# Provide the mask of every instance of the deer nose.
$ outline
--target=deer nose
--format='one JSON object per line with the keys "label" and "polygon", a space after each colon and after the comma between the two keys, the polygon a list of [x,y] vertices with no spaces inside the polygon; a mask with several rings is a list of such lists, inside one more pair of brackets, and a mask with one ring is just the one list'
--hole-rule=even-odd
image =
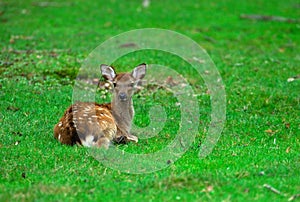
{"label": "deer nose", "polygon": [[122,92],[120,93],[119,94],[119,99],[123,101],[126,101],[127,100],[127,96],[126,93]]}

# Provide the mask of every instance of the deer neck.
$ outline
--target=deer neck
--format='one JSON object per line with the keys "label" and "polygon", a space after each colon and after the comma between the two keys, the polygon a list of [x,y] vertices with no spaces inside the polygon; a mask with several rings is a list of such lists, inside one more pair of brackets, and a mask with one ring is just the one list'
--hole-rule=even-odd
{"label": "deer neck", "polygon": [[116,122],[119,129],[128,133],[130,132],[133,116],[134,115],[133,104],[132,99],[127,100],[129,101],[123,102],[121,101],[116,98],[112,100],[112,114]]}

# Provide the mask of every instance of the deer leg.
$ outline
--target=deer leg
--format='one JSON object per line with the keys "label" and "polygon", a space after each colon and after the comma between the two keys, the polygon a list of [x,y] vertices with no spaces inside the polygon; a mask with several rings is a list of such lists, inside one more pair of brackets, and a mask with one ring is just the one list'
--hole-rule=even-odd
{"label": "deer leg", "polygon": [[105,147],[103,148],[108,149],[111,142],[110,141],[107,137],[102,137],[97,140],[96,145],[98,147]]}
{"label": "deer leg", "polygon": [[137,143],[138,141],[138,137],[131,134],[129,134],[126,136],[127,140],[127,141],[131,141]]}
{"label": "deer leg", "polygon": [[129,133],[125,133],[120,131],[119,129],[117,135],[114,140],[114,141],[119,144],[125,144],[129,142],[133,142],[137,143],[138,141],[138,137],[133,135]]}

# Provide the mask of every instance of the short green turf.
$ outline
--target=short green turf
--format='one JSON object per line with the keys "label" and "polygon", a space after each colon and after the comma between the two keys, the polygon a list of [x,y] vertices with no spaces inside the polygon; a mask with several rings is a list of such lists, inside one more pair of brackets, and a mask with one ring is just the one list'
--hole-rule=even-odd
{"label": "short green turf", "polygon": [[[0,139],[0,201],[286,201],[290,199],[299,202],[300,183],[300,78],[288,83],[288,79],[300,75],[300,23],[240,19],[240,14],[255,14],[300,19],[300,5],[298,1],[292,0],[281,1],[271,0],[235,1],[231,0],[203,1],[150,1],[149,7],[142,7],[142,0],[126,1],[111,0],[107,1],[28,1],[7,0],[0,2]],[[85,147],[73,147],[62,145],[53,138],[53,128],[65,110],[72,102],[73,84],[78,72],[85,59],[93,49],[109,38],[130,30],[150,27],[169,29],[190,37],[206,50],[214,62],[222,77],[226,92],[226,123],[221,136],[212,153],[202,160],[198,158],[199,148],[207,133],[211,110],[209,94],[203,81],[194,82],[193,75],[186,64],[178,59],[166,57],[161,53],[142,52],[126,56],[115,62],[120,71],[128,70],[141,62],[180,66],[184,67],[183,74],[190,76],[189,81],[199,95],[200,117],[199,127],[195,140],[184,155],[165,169],[156,172],[144,174],[128,174],[107,167],[93,158]],[[149,93],[152,89],[146,88],[134,97],[136,111],[135,124],[145,126],[149,121],[149,109],[158,103],[164,105],[167,112],[167,122],[160,136],[142,140],[137,144],[122,145],[118,148],[134,153],[150,153],[160,150],[170,142],[178,130],[180,115],[176,109],[176,99],[171,95],[159,89],[155,92]],[[274,191],[265,184],[279,191]]]}

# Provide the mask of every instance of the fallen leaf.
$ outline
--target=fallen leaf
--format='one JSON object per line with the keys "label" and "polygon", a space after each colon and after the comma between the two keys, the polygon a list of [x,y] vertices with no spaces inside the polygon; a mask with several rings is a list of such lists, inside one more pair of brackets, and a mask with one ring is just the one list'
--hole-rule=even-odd
{"label": "fallen leaf", "polygon": [[266,133],[274,133],[274,131],[270,129],[265,130]]}
{"label": "fallen leaf", "polygon": [[277,132],[279,131],[277,130],[268,129],[263,132],[265,132],[269,134],[271,136],[272,136]]}
{"label": "fallen leaf", "polygon": [[212,192],[214,187],[211,185],[209,185],[200,192],[206,192],[207,193]]}
{"label": "fallen leaf", "polygon": [[177,85],[178,83],[174,81],[173,77],[172,76],[168,76],[165,82],[166,82],[166,84],[172,87]]}
{"label": "fallen leaf", "polygon": [[122,44],[118,47],[123,48],[129,48],[138,47],[138,45],[134,43],[124,43],[126,44]]}
{"label": "fallen leaf", "polygon": [[210,186],[206,187],[207,192],[212,192],[213,190],[213,186],[212,185],[208,185]]}

